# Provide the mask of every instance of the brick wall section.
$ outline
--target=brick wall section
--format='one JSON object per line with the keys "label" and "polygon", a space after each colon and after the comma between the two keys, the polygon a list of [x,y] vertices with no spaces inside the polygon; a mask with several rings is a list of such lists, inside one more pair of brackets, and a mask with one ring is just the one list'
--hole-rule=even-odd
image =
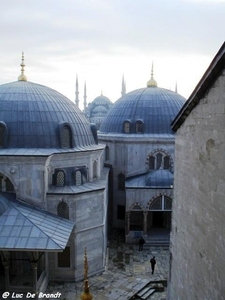
{"label": "brick wall section", "polygon": [[168,300],[192,300],[196,299],[203,300],[223,300],[225,296],[225,73],[224,71],[205,96],[195,108],[191,112],[177,132],[175,146],[175,171],[172,230],[171,239],[171,266],[168,296]]}

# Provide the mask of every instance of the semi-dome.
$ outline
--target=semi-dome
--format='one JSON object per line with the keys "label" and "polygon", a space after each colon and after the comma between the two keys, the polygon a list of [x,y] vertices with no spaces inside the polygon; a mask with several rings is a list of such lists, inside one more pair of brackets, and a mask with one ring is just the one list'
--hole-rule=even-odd
{"label": "semi-dome", "polygon": [[0,85],[0,133],[2,140],[0,143],[1,148],[71,148],[89,146],[96,143],[89,123],[84,115],[74,103],[58,92],[48,87],[30,82],[19,78],[19,81],[6,84]]}
{"label": "semi-dome", "polygon": [[126,94],[115,102],[102,124],[100,128],[100,133],[105,134],[113,133],[118,134],[124,133],[125,134],[138,133],[143,134],[173,134],[170,125],[173,120],[185,102],[185,98],[178,94],[170,90],[158,88],[156,82],[151,78],[146,88],[138,89]]}

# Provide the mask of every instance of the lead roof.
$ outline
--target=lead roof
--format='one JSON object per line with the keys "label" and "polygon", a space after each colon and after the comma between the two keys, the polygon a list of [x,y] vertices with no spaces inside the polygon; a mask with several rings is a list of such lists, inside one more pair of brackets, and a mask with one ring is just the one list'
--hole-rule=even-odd
{"label": "lead roof", "polygon": [[76,147],[84,147],[92,145],[96,145],[90,128],[89,123],[84,115],[74,103],[64,96],[56,91],[45,86],[25,81],[19,81],[6,84],[0,86],[0,121],[6,124],[8,132],[7,148],[59,148],[59,123],[69,123],[71,126]]}
{"label": "lead roof", "polygon": [[174,134],[170,127],[172,121],[179,111],[185,102],[185,98],[176,93],[166,89],[155,87],[148,87],[133,91],[123,96],[118,100],[115,103],[110,110],[107,116],[100,127],[100,134],[117,133],[123,133],[123,125],[125,121],[129,121],[131,125],[131,133],[135,133],[135,125],[136,121],[142,121],[144,125],[144,133],[153,134]]}
{"label": "lead roof", "polygon": [[21,251],[63,251],[66,246],[75,223],[41,209],[39,209],[34,206],[23,203],[16,199],[15,195],[13,194],[4,193],[0,192],[0,250]]}

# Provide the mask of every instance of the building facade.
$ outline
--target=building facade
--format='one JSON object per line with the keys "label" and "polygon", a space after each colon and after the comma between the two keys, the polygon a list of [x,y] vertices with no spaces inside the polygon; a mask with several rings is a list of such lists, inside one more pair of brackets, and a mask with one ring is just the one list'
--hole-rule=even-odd
{"label": "building facade", "polygon": [[225,162],[224,158],[225,148],[224,130],[225,126],[225,44],[223,44],[188,100],[171,125],[176,132],[175,153],[175,165],[174,198],[171,241],[170,275],[168,291],[168,299],[187,300],[199,299],[222,300],[225,294],[225,283],[224,279],[225,267],[225,237],[224,233],[225,217]]}
{"label": "building facade", "polygon": [[[94,274],[104,270],[105,264],[107,241],[108,174],[108,169],[104,167],[103,154],[105,146],[98,143],[97,132],[96,128],[89,123],[82,112],[68,99],[59,93],[47,87],[27,81],[24,72],[24,62],[22,58],[22,72],[17,81],[0,86],[0,188],[1,192],[0,203],[0,275],[7,274],[0,286],[4,290],[21,291],[25,288],[35,292],[44,290],[50,280],[74,281],[83,278],[83,253],[86,246],[89,259],[89,275]],[[11,212],[17,210],[17,218],[15,223]],[[21,217],[24,223],[23,227],[21,223]]]}
{"label": "building facade", "polygon": [[171,217],[173,192],[174,145],[174,134],[170,128],[170,124],[186,100],[177,93],[158,87],[156,82],[153,77],[153,69],[151,78],[148,82],[146,88],[142,88],[123,95],[120,99],[116,101],[103,122],[98,133],[99,141],[106,144],[105,155],[105,164],[111,168],[110,175],[110,181],[109,220],[111,225],[122,228],[126,228],[126,242],[134,242],[138,233],[147,236],[152,228],[167,228],[169,234]]}

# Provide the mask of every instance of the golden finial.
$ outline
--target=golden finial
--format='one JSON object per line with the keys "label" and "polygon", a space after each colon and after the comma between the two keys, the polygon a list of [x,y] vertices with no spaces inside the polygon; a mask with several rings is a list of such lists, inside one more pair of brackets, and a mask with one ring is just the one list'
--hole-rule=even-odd
{"label": "golden finial", "polygon": [[81,300],[92,300],[93,296],[92,295],[89,291],[88,273],[88,266],[87,257],[86,248],[85,246],[84,255],[84,290],[82,294],[81,295]]}
{"label": "golden finial", "polygon": [[147,83],[147,87],[157,87],[157,82],[155,81],[153,76],[154,74],[153,62],[152,62],[151,77],[149,81]]}
{"label": "golden finial", "polygon": [[18,78],[18,81],[27,81],[27,78],[24,73],[24,66],[25,68],[24,59],[24,54],[22,51],[22,61],[20,65],[21,67],[21,73]]}

